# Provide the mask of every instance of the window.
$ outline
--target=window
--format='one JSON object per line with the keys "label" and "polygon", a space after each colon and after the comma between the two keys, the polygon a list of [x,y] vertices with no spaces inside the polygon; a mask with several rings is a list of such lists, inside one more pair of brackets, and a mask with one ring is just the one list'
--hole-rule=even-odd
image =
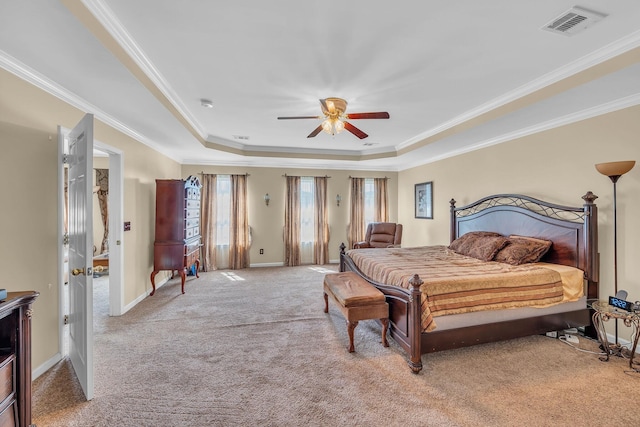
{"label": "window", "polygon": [[304,264],[313,263],[313,252],[315,237],[315,185],[313,177],[300,177],[300,184],[300,250],[301,262]]}
{"label": "window", "polygon": [[216,226],[216,243],[217,247],[224,246],[228,247],[230,243],[230,218],[231,208],[230,204],[231,194],[231,179],[230,175],[217,175],[216,196],[216,204],[217,208],[216,213],[217,217]]}
{"label": "window", "polygon": [[365,232],[369,223],[375,222],[375,182],[373,178],[365,178],[364,183],[364,222],[363,227]]}

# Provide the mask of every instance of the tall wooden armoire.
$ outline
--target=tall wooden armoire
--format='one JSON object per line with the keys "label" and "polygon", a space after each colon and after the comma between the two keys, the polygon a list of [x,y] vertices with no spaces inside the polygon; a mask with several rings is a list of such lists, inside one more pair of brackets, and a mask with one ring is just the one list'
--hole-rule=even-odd
{"label": "tall wooden armoire", "polygon": [[184,287],[186,276],[186,272],[195,266],[195,275],[199,278],[200,252],[201,241],[200,230],[200,193],[201,185],[197,177],[191,176],[184,180],[156,180],[156,214],[154,252],[154,270],[151,274],[152,291],[150,295],[155,294],[155,276],[160,270],[178,271],[181,277],[182,294],[186,293]]}

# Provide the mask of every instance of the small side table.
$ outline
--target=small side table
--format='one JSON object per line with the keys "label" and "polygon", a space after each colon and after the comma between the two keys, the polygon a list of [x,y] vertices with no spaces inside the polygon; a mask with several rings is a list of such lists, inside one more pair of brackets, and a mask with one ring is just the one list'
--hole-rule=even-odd
{"label": "small side table", "polygon": [[616,343],[610,344],[608,341],[604,323],[610,319],[621,319],[627,327],[633,326],[633,344],[629,355],[629,365],[631,369],[640,372],[640,363],[633,361],[640,336],[640,312],[629,312],[615,307],[604,301],[596,301],[591,304],[594,311],[593,317],[593,323],[598,335],[599,340],[606,354],[599,359],[603,361],[608,361],[610,354],[622,352],[622,348]]}

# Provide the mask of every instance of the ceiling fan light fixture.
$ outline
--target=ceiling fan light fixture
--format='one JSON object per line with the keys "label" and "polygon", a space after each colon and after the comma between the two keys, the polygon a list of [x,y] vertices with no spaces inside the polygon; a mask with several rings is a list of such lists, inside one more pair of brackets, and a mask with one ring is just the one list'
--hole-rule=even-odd
{"label": "ceiling fan light fixture", "polygon": [[323,121],[321,125],[323,131],[331,135],[334,135],[341,132],[346,128],[344,122],[336,118],[328,118]]}
{"label": "ceiling fan light fixture", "polygon": [[322,122],[322,127],[323,131],[329,134],[333,135],[333,127],[330,119],[327,119]]}

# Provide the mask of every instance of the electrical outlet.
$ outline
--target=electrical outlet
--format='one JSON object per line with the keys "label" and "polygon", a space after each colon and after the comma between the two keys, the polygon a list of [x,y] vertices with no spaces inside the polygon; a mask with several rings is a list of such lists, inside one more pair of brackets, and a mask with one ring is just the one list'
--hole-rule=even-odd
{"label": "electrical outlet", "polygon": [[259,251],[259,254],[262,254],[260,255],[264,254],[264,249],[261,248]]}

